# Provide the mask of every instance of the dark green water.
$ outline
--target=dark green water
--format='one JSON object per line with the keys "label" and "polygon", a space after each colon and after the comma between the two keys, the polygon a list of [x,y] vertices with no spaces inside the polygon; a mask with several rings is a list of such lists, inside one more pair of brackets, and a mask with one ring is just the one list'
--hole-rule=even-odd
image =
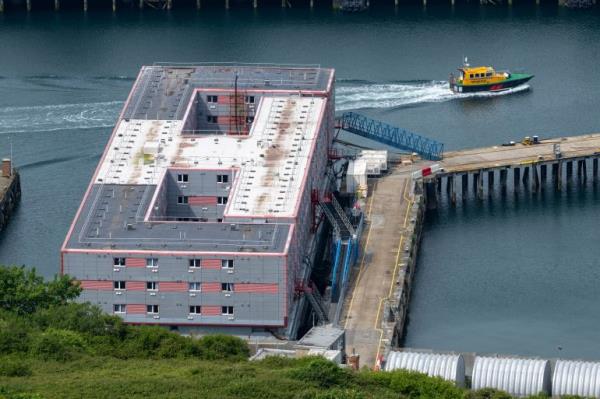
{"label": "dark green water", "polygon": [[[115,119],[141,65],[159,61],[230,61],[284,63],[315,63],[336,68],[338,79],[337,103],[339,109],[365,108],[360,111],[442,141],[451,149],[489,145],[536,134],[543,137],[600,131],[600,73],[600,13],[593,11],[523,8],[504,9],[486,8],[455,9],[430,7],[426,12],[419,8],[381,9],[360,15],[341,15],[327,11],[263,9],[252,10],[177,10],[169,14],[158,12],[90,12],[85,16],[79,11],[15,13],[0,16],[0,155],[7,155],[12,141],[14,158],[22,173],[24,199],[0,241],[0,263],[36,265],[46,277],[58,272],[60,246],[108,137]],[[518,201],[497,199],[480,206],[474,202],[455,210],[444,208],[428,217],[417,274],[406,344],[413,347],[574,357],[600,358],[600,307],[599,270],[598,195],[591,184],[588,189],[535,197],[521,196]],[[494,97],[452,98],[444,87],[448,76],[467,54],[473,62],[522,69],[536,74],[530,90]]]}

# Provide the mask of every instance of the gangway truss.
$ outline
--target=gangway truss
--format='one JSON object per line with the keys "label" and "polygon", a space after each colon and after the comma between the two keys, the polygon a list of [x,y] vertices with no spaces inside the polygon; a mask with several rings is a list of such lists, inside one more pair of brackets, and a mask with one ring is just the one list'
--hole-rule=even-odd
{"label": "gangway truss", "polygon": [[405,151],[414,152],[429,160],[441,160],[443,156],[443,144],[411,132],[365,116],[354,112],[345,112],[338,120],[339,126],[342,129],[349,132],[386,145]]}

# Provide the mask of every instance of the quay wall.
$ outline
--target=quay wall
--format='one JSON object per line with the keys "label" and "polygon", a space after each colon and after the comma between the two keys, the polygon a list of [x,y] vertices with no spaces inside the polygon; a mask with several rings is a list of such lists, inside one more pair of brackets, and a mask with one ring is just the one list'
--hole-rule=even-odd
{"label": "quay wall", "polygon": [[2,191],[0,195],[0,231],[4,230],[9,222],[13,212],[20,201],[21,195],[20,174],[13,168],[11,176],[1,176],[1,187]]}

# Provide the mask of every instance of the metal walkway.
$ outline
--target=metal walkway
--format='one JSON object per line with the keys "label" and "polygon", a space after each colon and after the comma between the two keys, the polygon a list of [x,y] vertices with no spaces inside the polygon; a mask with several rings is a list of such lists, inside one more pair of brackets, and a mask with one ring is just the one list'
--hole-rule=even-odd
{"label": "metal walkway", "polygon": [[346,112],[338,120],[340,127],[344,130],[387,145],[406,151],[414,152],[429,160],[441,160],[443,156],[443,144],[397,127],[381,122],[353,112]]}

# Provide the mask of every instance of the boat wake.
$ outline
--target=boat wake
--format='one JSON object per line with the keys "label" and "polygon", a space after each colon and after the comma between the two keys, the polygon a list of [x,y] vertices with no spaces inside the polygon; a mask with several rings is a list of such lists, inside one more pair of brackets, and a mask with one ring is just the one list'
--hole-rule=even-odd
{"label": "boat wake", "polygon": [[457,94],[450,91],[448,81],[422,81],[404,82],[381,84],[356,81],[343,81],[338,84],[336,91],[336,110],[340,111],[373,108],[395,108],[411,106],[424,103],[435,103],[458,99],[493,97],[511,94],[529,89],[529,85],[523,85],[500,92],[463,93]]}
{"label": "boat wake", "polygon": [[122,101],[103,102],[74,104],[47,105],[41,106],[13,107],[0,108],[0,134],[22,133],[29,132],[45,132],[63,130],[97,128],[112,127],[115,122],[123,103]]}

